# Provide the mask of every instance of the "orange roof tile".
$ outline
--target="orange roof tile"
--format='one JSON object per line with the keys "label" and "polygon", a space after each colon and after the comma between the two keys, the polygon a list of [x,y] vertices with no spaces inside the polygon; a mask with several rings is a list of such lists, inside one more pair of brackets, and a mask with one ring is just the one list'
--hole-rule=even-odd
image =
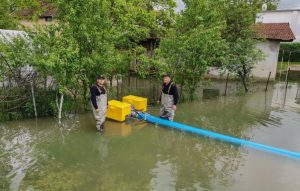
{"label": "orange roof tile", "polygon": [[295,40],[295,36],[292,30],[289,25],[289,23],[258,23],[256,26],[256,35],[261,38],[265,38],[271,40],[287,41],[291,41]]}

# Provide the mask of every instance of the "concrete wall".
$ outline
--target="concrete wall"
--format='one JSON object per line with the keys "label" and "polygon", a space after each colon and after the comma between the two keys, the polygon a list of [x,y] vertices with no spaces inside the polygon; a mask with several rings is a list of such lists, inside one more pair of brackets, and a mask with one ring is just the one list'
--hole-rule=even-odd
{"label": "concrete wall", "polygon": [[286,22],[284,23],[289,23],[292,30],[296,38],[297,39],[293,42],[300,42],[300,9],[298,10],[286,10],[268,11],[264,12],[257,15],[257,22],[268,23],[281,23]]}
{"label": "concrete wall", "polygon": [[252,75],[255,79],[266,80],[267,80],[268,76],[269,76],[269,72],[271,72],[270,80],[275,80],[277,68],[277,63],[280,46],[280,42],[278,41],[271,41],[267,40],[267,41],[259,43],[257,46],[258,48],[262,50],[265,55],[265,59],[256,64],[252,71]]}

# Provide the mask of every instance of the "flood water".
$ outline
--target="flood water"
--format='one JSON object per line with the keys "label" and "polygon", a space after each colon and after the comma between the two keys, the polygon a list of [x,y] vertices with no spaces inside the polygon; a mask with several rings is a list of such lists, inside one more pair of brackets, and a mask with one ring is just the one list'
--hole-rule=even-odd
{"label": "flood water", "polygon": [[[186,190],[247,191],[259,190],[270,191],[300,191],[300,160],[230,144],[166,128],[129,118],[125,124],[107,120],[105,134],[100,134],[95,132],[93,115],[89,113],[73,116],[65,117],[61,127],[57,126],[55,118],[45,118],[36,120],[26,120],[0,123],[0,190],[17,190],[32,191],[36,190],[65,191],[96,191],[100,190],[111,191],[155,190],[160,191]],[[290,83],[286,93],[284,84],[276,83],[265,93],[264,87],[258,86],[257,90],[246,95],[237,96],[233,93],[226,97],[218,96],[180,104],[176,113],[175,121],[248,140],[293,151],[300,152],[300,84]],[[158,112],[158,106],[150,106],[148,112],[157,116]],[[216,83],[214,87],[219,87],[222,95],[224,83]],[[235,85],[229,85],[229,89],[235,89]],[[156,95],[148,95],[154,99]]]}

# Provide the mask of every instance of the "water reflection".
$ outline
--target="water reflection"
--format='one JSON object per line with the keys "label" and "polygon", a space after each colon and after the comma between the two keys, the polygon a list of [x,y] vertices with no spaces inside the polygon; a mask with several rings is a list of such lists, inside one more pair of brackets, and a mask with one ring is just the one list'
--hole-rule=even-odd
{"label": "water reflection", "polygon": [[175,190],[176,184],[176,177],[177,173],[176,170],[176,166],[174,166],[168,161],[157,161],[157,162],[154,169],[152,169],[151,173],[153,177],[151,180],[150,185],[151,190],[155,191],[158,190]]}
{"label": "water reflection", "polygon": [[122,137],[130,135],[132,131],[132,127],[130,123],[126,122],[121,123],[113,121],[107,120],[105,123],[105,134],[111,136],[122,136]]}
{"label": "water reflection", "polygon": [[[10,190],[17,191],[22,181],[26,174],[27,170],[31,168],[36,162],[34,155],[35,144],[32,136],[28,129],[23,129],[19,130],[13,129],[8,129],[1,127],[0,131],[2,136],[1,141],[0,153],[4,153],[1,156],[1,161],[2,165],[5,165],[7,172],[6,178],[10,181],[9,186]],[[0,178],[4,179],[5,182],[5,178]]]}
{"label": "water reflection", "polygon": [[[292,160],[279,156],[229,144],[181,132],[131,119],[124,123],[107,121],[105,133],[101,134],[95,132],[95,126],[92,113],[67,117],[61,126],[57,126],[55,119],[51,118],[40,119],[36,122],[31,120],[19,122],[9,122],[1,124],[0,133],[1,137],[0,150],[0,190],[109,190],[269,190],[264,185],[272,185],[272,190],[284,190],[284,184],[289,185],[287,190],[299,190],[300,184],[296,179],[299,175],[300,166]],[[183,103],[178,106],[175,119],[180,122],[237,137],[300,152],[300,137],[299,133],[300,119],[300,106],[296,101],[298,84],[291,84],[285,96],[281,84],[276,84],[273,88],[269,88],[269,92],[259,91],[243,96],[228,96]],[[147,86],[139,81],[126,82],[138,90],[140,85]],[[158,114],[158,108],[154,106],[149,109],[149,113]],[[153,93],[154,84],[151,88],[143,93]],[[236,89],[235,85],[230,83],[229,88]],[[224,86],[217,84],[215,88]],[[286,97],[285,103],[281,99]],[[272,172],[270,177],[270,168]]]}

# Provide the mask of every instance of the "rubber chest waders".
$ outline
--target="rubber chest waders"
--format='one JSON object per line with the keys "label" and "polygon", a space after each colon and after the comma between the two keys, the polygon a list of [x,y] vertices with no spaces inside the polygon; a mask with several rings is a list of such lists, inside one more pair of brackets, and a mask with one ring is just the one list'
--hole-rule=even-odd
{"label": "rubber chest waders", "polygon": [[161,118],[166,119],[172,121],[173,121],[175,113],[175,112],[172,108],[172,107],[174,104],[174,96],[169,94],[170,92],[170,90],[173,85],[173,83],[171,83],[168,90],[167,94],[162,91],[161,98],[160,116]]}
{"label": "rubber chest waders", "polygon": [[96,127],[99,131],[102,124],[103,124],[106,118],[107,108],[107,93],[103,94],[99,87],[97,86],[96,86],[101,95],[97,96],[96,97],[96,101],[98,106],[99,112],[96,112],[96,111],[92,104],[93,112],[94,116],[96,120]]}

